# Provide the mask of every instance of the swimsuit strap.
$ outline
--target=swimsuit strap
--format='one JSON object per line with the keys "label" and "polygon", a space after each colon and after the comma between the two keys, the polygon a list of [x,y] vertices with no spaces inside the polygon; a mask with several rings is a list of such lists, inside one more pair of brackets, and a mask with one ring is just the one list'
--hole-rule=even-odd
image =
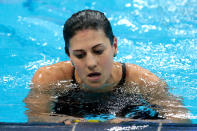
{"label": "swimsuit strap", "polygon": [[125,63],[121,63],[122,67],[122,77],[118,84],[116,85],[121,86],[125,83],[126,77],[126,67]]}
{"label": "swimsuit strap", "polygon": [[[125,63],[121,63],[122,67],[122,77],[118,84],[118,86],[120,86],[124,84],[125,83],[126,73],[126,67]],[[75,68],[73,68],[72,77],[72,83],[75,84],[77,83],[75,77]]]}
{"label": "swimsuit strap", "polygon": [[76,84],[77,83],[75,77],[75,67],[73,67],[72,76],[72,84]]}

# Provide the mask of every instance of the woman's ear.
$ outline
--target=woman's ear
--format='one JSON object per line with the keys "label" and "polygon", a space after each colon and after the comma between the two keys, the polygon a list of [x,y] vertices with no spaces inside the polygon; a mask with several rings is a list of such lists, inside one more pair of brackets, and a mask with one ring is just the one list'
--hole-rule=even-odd
{"label": "woman's ear", "polygon": [[113,48],[114,58],[116,55],[118,50],[117,39],[118,38],[114,37],[113,42]]}

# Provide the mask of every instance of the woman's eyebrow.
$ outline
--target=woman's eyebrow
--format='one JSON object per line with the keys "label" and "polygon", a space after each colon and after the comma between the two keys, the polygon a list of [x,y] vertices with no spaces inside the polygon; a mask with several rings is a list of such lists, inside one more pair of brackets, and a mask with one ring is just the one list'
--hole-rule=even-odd
{"label": "woman's eyebrow", "polygon": [[100,43],[92,47],[94,49],[101,46],[102,48],[103,44],[104,43]]}
{"label": "woman's eyebrow", "polygon": [[81,53],[86,52],[84,50],[80,49],[75,49],[77,50],[72,50],[73,53]]}
{"label": "woman's eyebrow", "polygon": [[[103,44],[104,43],[100,43],[92,47],[94,49],[101,46],[102,48]],[[75,52],[84,52],[84,50],[82,49],[75,49],[71,51]]]}

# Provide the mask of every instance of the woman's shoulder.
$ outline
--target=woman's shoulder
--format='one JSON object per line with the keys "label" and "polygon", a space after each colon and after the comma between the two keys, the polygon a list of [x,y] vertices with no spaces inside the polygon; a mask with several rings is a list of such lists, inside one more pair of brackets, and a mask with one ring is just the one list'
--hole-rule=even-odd
{"label": "woman's shoulder", "polygon": [[32,82],[33,84],[38,85],[45,85],[57,82],[63,80],[68,80],[72,79],[72,73],[73,67],[70,61],[64,61],[62,62],[56,63],[51,65],[42,67],[36,71],[33,77]]}
{"label": "woman's shoulder", "polygon": [[126,80],[127,82],[131,82],[135,83],[140,86],[145,86],[145,85],[153,82],[157,82],[161,80],[154,74],[150,71],[146,69],[135,64],[126,63],[125,66],[126,64]]}

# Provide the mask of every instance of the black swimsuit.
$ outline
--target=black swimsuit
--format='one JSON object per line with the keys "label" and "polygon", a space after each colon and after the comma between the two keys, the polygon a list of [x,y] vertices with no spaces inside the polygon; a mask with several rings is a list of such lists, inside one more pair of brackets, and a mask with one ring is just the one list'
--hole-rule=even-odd
{"label": "black swimsuit", "polygon": [[[140,114],[138,109],[137,107],[144,105],[146,105],[146,103],[142,98],[140,95],[132,94],[125,93],[125,92],[121,90],[121,86],[123,86],[125,82],[126,74],[126,68],[125,63],[122,63],[122,77],[118,84],[117,83],[117,88],[110,92],[99,93],[95,93],[82,90],[80,88],[76,82],[76,81],[74,74],[75,69],[74,71],[73,69],[73,82],[72,80],[73,85],[77,85],[74,88],[64,93],[64,95],[58,97],[58,101],[56,102],[55,103],[54,112],[60,114],[64,114],[79,117],[83,117],[87,115],[111,114],[114,113],[118,116],[125,117],[125,114],[126,115],[132,111],[136,112],[136,110],[138,110],[137,115],[132,113],[130,117],[135,118],[152,118],[148,115]],[[155,118],[155,114],[154,116],[153,118]]]}

